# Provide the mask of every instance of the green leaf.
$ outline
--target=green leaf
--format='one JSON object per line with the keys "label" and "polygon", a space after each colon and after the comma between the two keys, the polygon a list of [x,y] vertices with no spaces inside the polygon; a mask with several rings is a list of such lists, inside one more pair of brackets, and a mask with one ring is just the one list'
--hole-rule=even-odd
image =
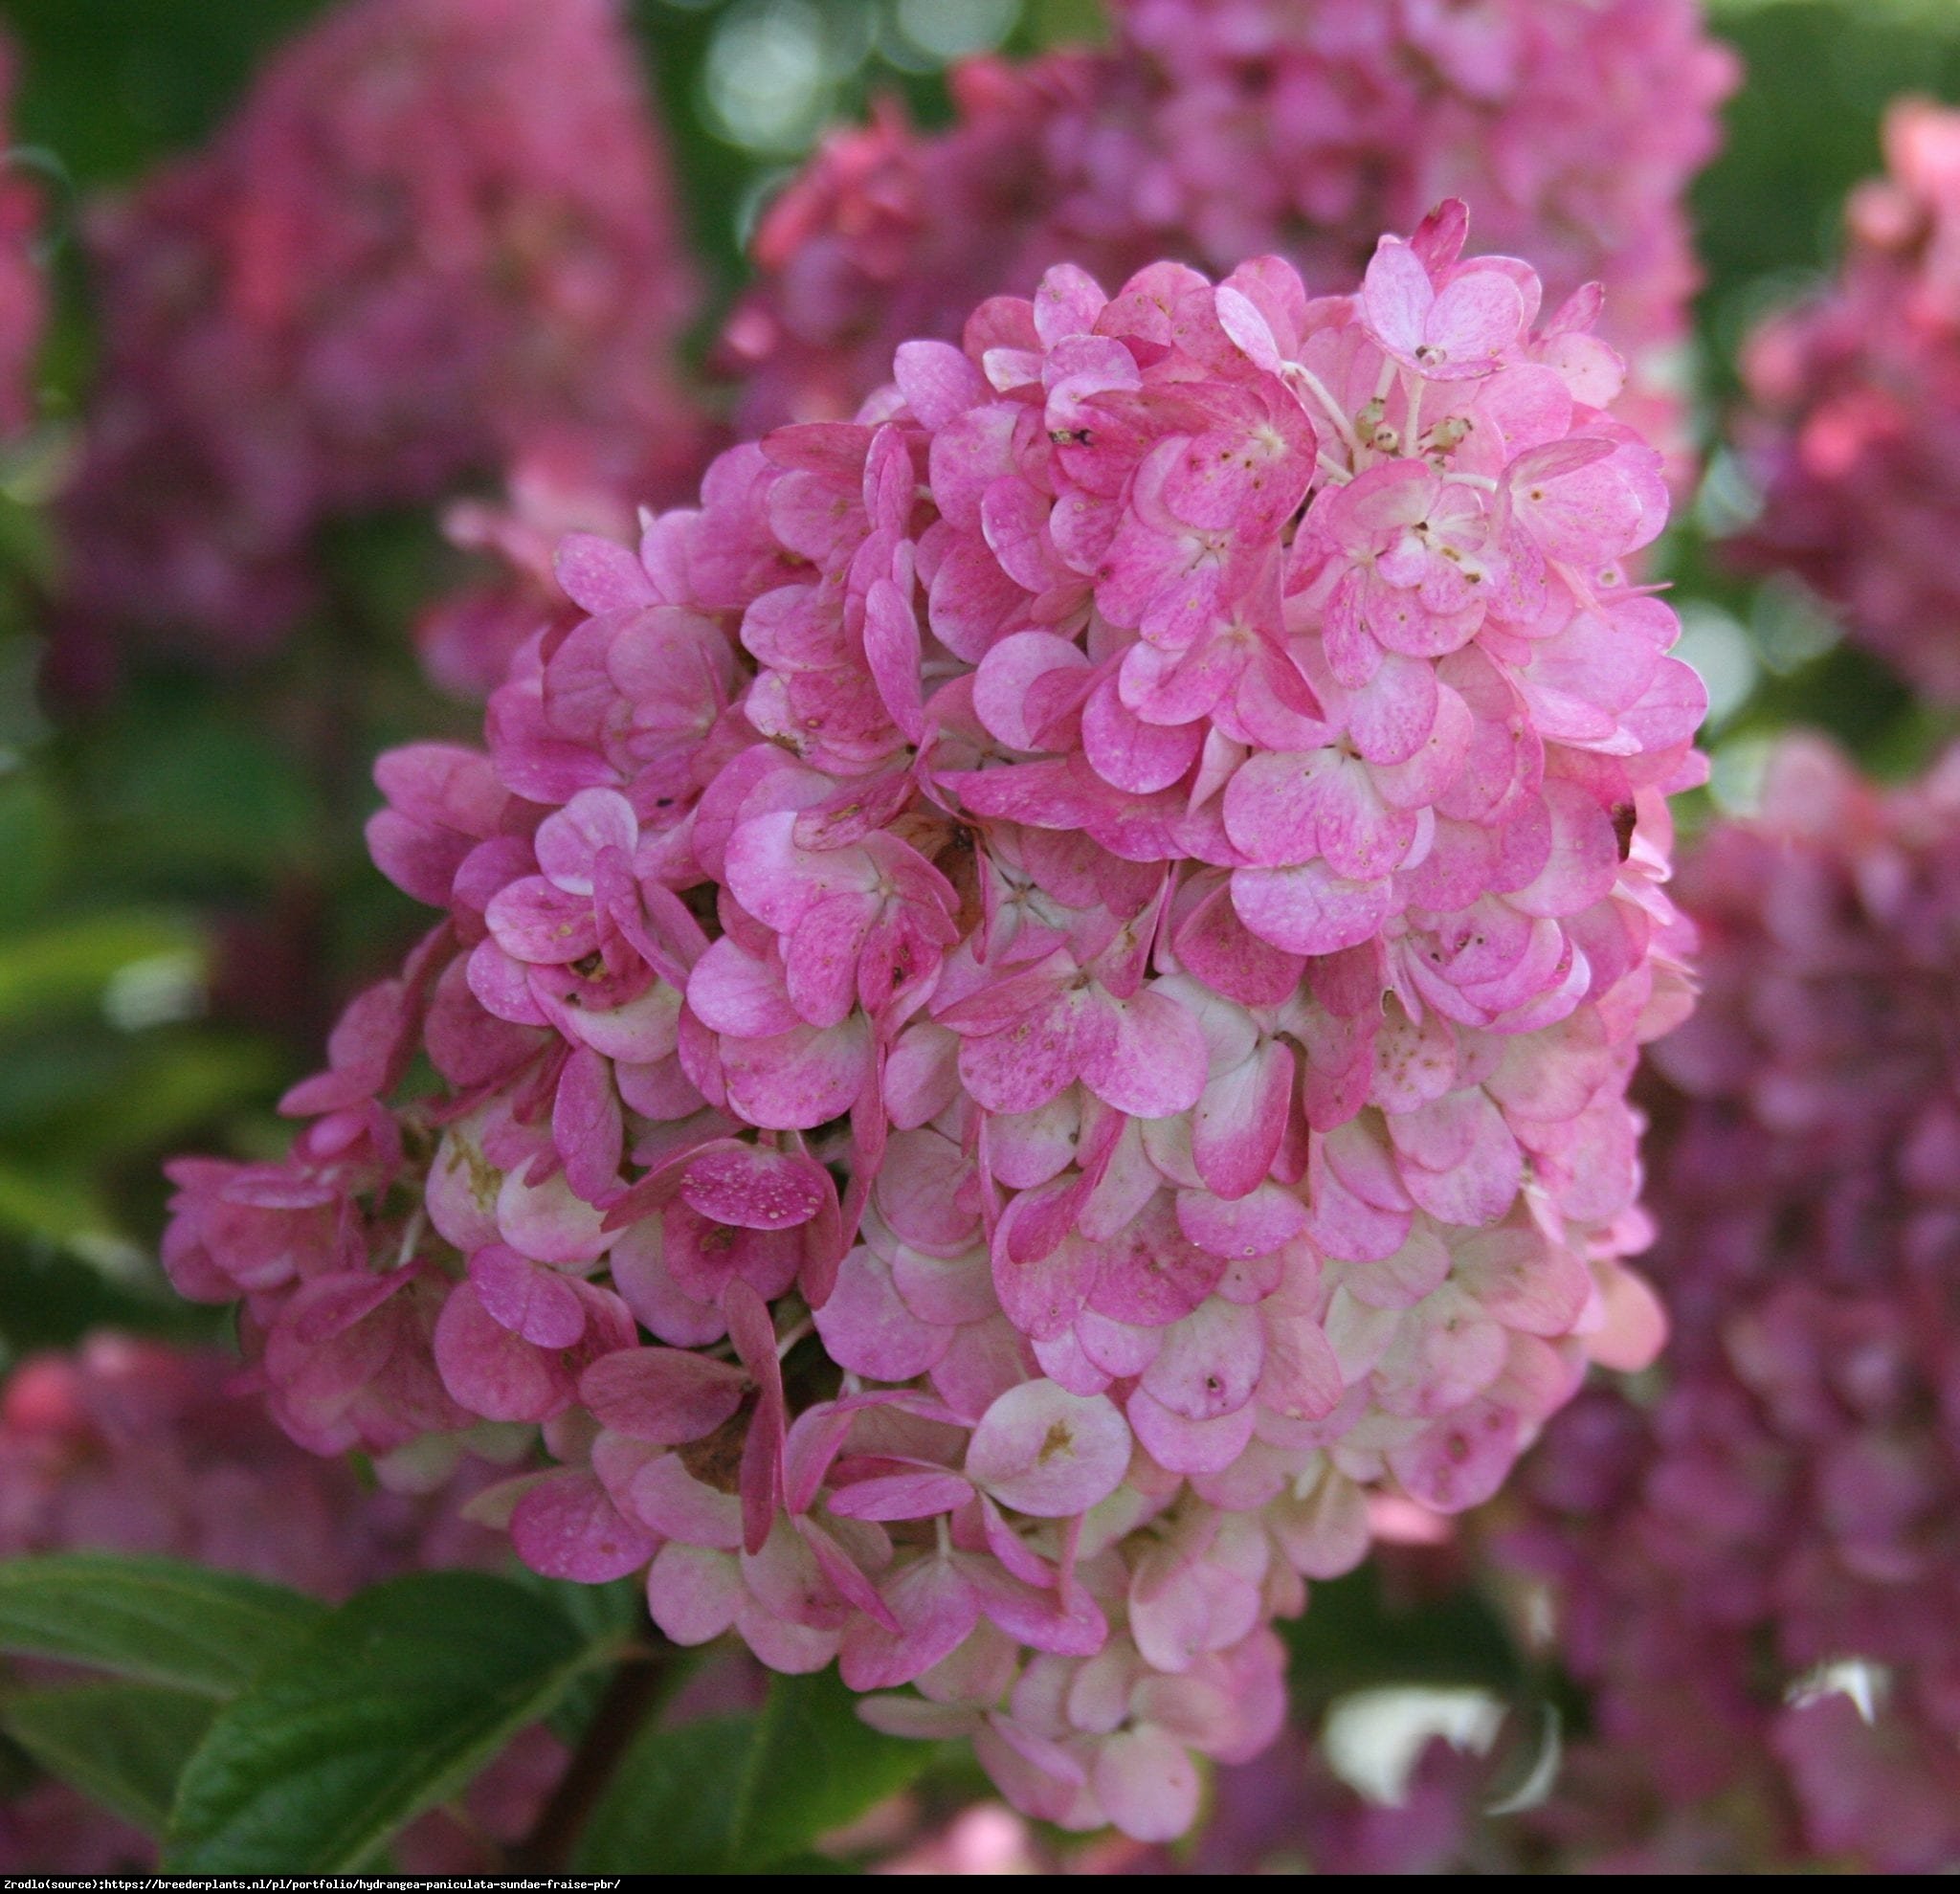
{"label": "green leaf", "polygon": [[34,1169],[0,1160],[0,1228],[69,1247],[114,1244],[117,1235],[111,1215],[92,1179],[77,1174],[73,1166],[44,1165]]}
{"label": "green leaf", "polygon": [[629,1751],[583,1836],[576,1865],[587,1873],[753,1873],[804,1861],[814,1839],[848,1823],[914,1779],[934,1758],[934,1746],[876,1732],[856,1714],[856,1698],[831,1671],[805,1677],[774,1677],[761,1712],[644,1732]]}
{"label": "green leaf", "polygon": [[0,1020],[42,1017],[50,1009],[93,1004],[113,976],[138,962],[197,953],[199,936],[180,921],[155,914],[120,912],[67,920],[0,940]]}
{"label": "green leaf", "polygon": [[157,1685],[121,1682],[13,1693],[0,1705],[0,1726],[45,1770],[132,1824],[153,1834],[162,1833],[185,1762],[201,1742],[217,1709],[211,1698]]}
{"label": "green leaf", "polygon": [[586,1639],[550,1601],[519,1585],[481,1573],[452,1571],[412,1575],[373,1588],[339,1609],[267,1667],[249,1689],[222,1711],[184,1774],[167,1842],[167,1868],[208,1873],[349,1872],[370,1858],[407,1820],[453,1796],[522,1727],[546,1716],[581,1668],[602,1660],[618,1646]]}
{"label": "green leaf", "polygon": [[64,851],[63,813],[56,797],[46,785],[23,769],[0,774],[0,916],[17,925],[41,907],[55,886]]}
{"label": "green leaf", "polygon": [[1520,1690],[1526,1669],[1499,1616],[1480,1595],[1466,1589],[1407,1605],[1385,1597],[1378,1571],[1370,1564],[1340,1579],[1313,1584],[1304,1615],[1283,1627],[1291,1649],[1289,1686],[1296,1704],[1323,1704],[1350,1691],[1406,1683],[1481,1685],[1504,1696]]}
{"label": "green leaf", "polygon": [[228,1697],[247,1683],[259,1666],[322,1615],[324,1608],[300,1594],[255,1579],[169,1560],[78,1553],[0,1562],[0,1651],[57,1659],[212,1697]]}

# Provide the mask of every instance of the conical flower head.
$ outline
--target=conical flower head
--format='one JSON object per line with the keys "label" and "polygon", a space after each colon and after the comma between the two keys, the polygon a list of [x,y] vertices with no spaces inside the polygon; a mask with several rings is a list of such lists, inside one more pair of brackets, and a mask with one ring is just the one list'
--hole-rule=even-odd
{"label": "conical flower head", "polygon": [[[715,461],[695,509],[650,518],[637,548],[574,537],[558,569],[583,618],[526,646],[488,706],[486,752],[428,744],[384,759],[375,859],[445,917],[395,979],[358,1000],[289,1109],[313,1121],[284,1167],[185,1166],[170,1262],[192,1294],[244,1297],[278,1413],[305,1440],[425,1465],[494,1427],[536,1429],[537,1461],[486,1503],[539,1571],[597,1582],[644,1569],[655,1621],[682,1643],[734,1632],[778,1669],[839,1665],[886,1728],[969,1733],[1008,1796],[1047,1819],[1165,1838],[1192,1818],[1199,1755],[1248,1756],[1281,1721],[1281,1652],[1268,1621],[1366,1553],[1370,1494],[1392,1489],[1445,1510],[1478,1503],[1596,1355],[1642,1360],[1659,1339],[1652,1299],[1619,1259],[1645,1240],[1626,1082],[1637,1042],[1681,1014],[1662,793],[1693,779],[1699,695],[1665,606],[1623,576],[1666,512],[1657,455],[1606,412],[1618,360],[1587,333],[1588,297],[1538,326],[1538,280],[1511,258],[1462,259],[1463,209],[1447,204],[1408,239],[1384,238],[1357,294],[1317,299],[1272,258],[1218,283],[1163,262],[1108,294],[1073,267],[975,311],[963,343],[909,342],[856,420],[787,426]],[[442,1085],[401,1096],[418,1052]]]}

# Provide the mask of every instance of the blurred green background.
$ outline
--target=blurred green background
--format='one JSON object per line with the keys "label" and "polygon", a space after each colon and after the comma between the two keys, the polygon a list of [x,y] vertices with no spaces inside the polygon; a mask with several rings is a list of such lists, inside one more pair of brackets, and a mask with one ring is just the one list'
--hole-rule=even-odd
{"label": "blurred green background", "polygon": [[[256,61],[316,9],[316,0],[10,0],[2,16],[23,51],[14,158],[51,180],[51,260],[60,302],[43,363],[48,425],[0,467],[0,1351],[62,1341],[101,1319],[186,1333],[206,1320],[160,1294],[151,1254],[164,1205],[158,1158],[182,1148],[275,1151],[285,1136],[270,1106],[284,1085],[317,1062],[325,1027],[345,993],[389,967],[420,914],[368,869],[360,838],[374,752],[408,736],[467,731],[472,718],[418,681],[403,628],[457,572],[427,519],[377,519],[345,529],[331,548],[332,605],[276,658],[219,677],[156,667],[138,674],[111,706],[54,728],[36,708],[33,680],[50,552],[37,506],[58,473],[90,372],[91,325],[72,232],[79,204],[210,134],[237,98]],[[665,116],[689,225],[713,287],[697,348],[741,282],[743,235],[760,202],[830,122],[860,116],[872,93],[900,91],[922,123],[944,121],[946,61],[989,47],[1018,54],[1099,32],[1093,0],[635,0],[634,19]],[[1844,190],[1878,167],[1878,118],[1901,90],[1960,98],[1960,5],[1949,0],[1728,0],[1714,20],[1748,61],[1748,81],[1729,108],[1727,147],[1694,193],[1706,270],[1695,369],[1710,439],[1732,394],[1734,345],[1751,321],[1831,267]],[[1668,548],[1693,659],[1711,682],[1717,800],[1744,801],[1766,733],[1797,719],[1829,726],[1880,768],[1905,768],[1937,735],[1894,686],[1839,644],[1826,615],[1783,585],[1748,586],[1724,573],[1706,544],[1748,507],[1733,466],[1722,455]]]}

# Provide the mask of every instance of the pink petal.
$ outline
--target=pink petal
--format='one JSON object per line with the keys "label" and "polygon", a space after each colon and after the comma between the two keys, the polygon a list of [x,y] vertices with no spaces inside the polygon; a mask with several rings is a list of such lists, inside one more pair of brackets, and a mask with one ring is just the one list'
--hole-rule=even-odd
{"label": "pink petal", "polygon": [[1437,298],[1427,271],[1414,251],[1398,237],[1383,236],[1365,273],[1361,302],[1363,313],[1369,327],[1392,353],[1412,357],[1423,342],[1425,327]]}
{"label": "pink petal", "polygon": [[694,1209],[716,1223],[755,1230],[777,1231],[804,1225],[835,1200],[835,1187],[828,1173],[812,1160],[799,1154],[730,1141],[709,1146],[690,1159],[681,1176],[680,1196]]}
{"label": "pink petal", "polygon": [[735,1415],[741,1404],[746,1381],[742,1370],[733,1365],[681,1349],[647,1348],[621,1350],[602,1356],[588,1367],[580,1380],[580,1395],[602,1425],[628,1437],[659,1446],[673,1446],[702,1438]]}
{"label": "pink petal", "polygon": [[575,1394],[572,1376],[556,1351],[543,1351],[501,1325],[484,1310],[474,1284],[465,1281],[451,1292],[438,1318],[434,1338],[434,1356],[445,1389],[460,1405],[487,1420],[540,1422],[566,1410]]}
{"label": "pink petal", "polygon": [[660,1548],[648,1572],[647,1593],[651,1617],[662,1633],[679,1646],[689,1647],[704,1643],[725,1633],[734,1623],[747,1597],[736,1559],[726,1552],[672,1542]]}
{"label": "pink petal", "polygon": [[1257,1311],[1214,1298],[1169,1329],[1158,1353],[1142,1374],[1140,1385],[1152,1398],[1185,1419],[1204,1421],[1236,1413],[1251,1399],[1264,1367],[1264,1337]]}
{"label": "pink petal", "polygon": [[952,1334],[949,1327],[924,1322],[915,1316],[898,1292],[887,1262],[862,1243],[845,1254],[829,1299],[815,1314],[816,1326],[832,1358],[848,1370],[886,1382],[908,1382],[932,1368],[946,1353]]}
{"label": "pink petal", "polygon": [[1134,1841],[1166,1843],[1183,1835],[1195,1819],[1201,1789],[1198,1769],[1184,1745],[1163,1727],[1145,1726],[1107,1737],[1099,1748],[1090,1783],[1109,1821]]}
{"label": "pink petal", "polygon": [[567,1180],[581,1198],[595,1203],[616,1185],[623,1149],[623,1120],[610,1062],[589,1047],[580,1047],[568,1060],[555,1094],[552,1123],[553,1142],[565,1163]]}
{"label": "pink petal", "polygon": [[863,635],[866,658],[880,697],[895,724],[910,741],[919,742],[924,730],[920,672],[921,641],[916,616],[908,600],[893,580],[882,578],[874,583],[867,592]]}
{"label": "pink petal", "polygon": [[742,1544],[742,1519],[740,1500],[694,1479],[675,1454],[662,1454],[645,1463],[635,1476],[630,1488],[632,1508],[644,1524],[666,1538],[727,1552],[739,1551]]}
{"label": "pink petal", "polygon": [[1169,1195],[1161,1192],[1120,1235],[1095,1247],[1100,1264],[1089,1293],[1091,1305],[1103,1316],[1139,1326],[1158,1327],[1188,1315],[1211,1294],[1224,1273],[1225,1259],[1194,1244],[1181,1229]]}
{"label": "pink petal", "polygon": [[1268,944],[1291,954],[1326,955],[1363,943],[1377,934],[1392,907],[1392,883],[1387,880],[1361,881],[1341,879],[1326,862],[1315,860],[1295,867],[1234,869],[1230,891],[1235,911],[1251,933]]}
{"label": "pink petal", "polygon": [[885,1689],[910,1682],[956,1650],[971,1633],[980,1615],[972,1586],[949,1559],[929,1556],[913,1562],[884,1583],[880,1594],[898,1629],[893,1633],[861,1616],[846,1627],[840,1657],[840,1672],[849,1688],[859,1691]]}
{"label": "pink petal", "polygon": [[972,1497],[973,1487],[964,1476],[941,1469],[915,1469],[859,1481],[834,1490],[826,1503],[830,1511],[842,1517],[879,1521],[915,1520],[951,1512]]}
{"label": "pink petal", "polygon": [[967,1475],[1008,1506],[1037,1517],[1060,1517],[1086,1512],[1117,1488],[1127,1470],[1131,1449],[1130,1432],[1119,1411],[1106,1397],[1072,1395],[1047,1380],[1029,1381],[998,1397],[982,1417],[968,1448]]}
{"label": "pink petal", "polygon": [[1619,869],[1619,849],[1610,815],[1590,793],[1573,784],[1553,780],[1545,783],[1542,793],[1551,815],[1552,838],[1550,858],[1543,871],[1527,887],[1508,897],[1510,904],[1528,914],[1548,918],[1578,913],[1611,892]]}
{"label": "pink petal", "polygon": [[1192,1117],[1192,1157],[1201,1178],[1216,1196],[1232,1200],[1249,1195],[1265,1180],[1286,1128],[1293,1099],[1295,1066],[1291,1048],[1276,1040],[1263,1044],[1252,1057],[1208,1083]]}
{"label": "pink petal", "polygon": [[562,1171],[534,1186],[525,1181],[526,1166],[505,1172],[499,1187],[497,1205],[498,1236],[513,1248],[536,1260],[570,1266],[592,1261],[609,1248],[612,1237],[604,1228],[604,1214],[576,1193]]}
{"label": "pink petal", "polygon": [[[1091,1060],[1115,1066],[1114,1049],[1117,1028],[1115,1010],[1093,991],[1063,992],[1021,1016],[1011,1028],[984,1036],[966,1037],[959,1054],[960,1075],[968,1090],[987,1110],[1013,1114],[1034,1111],[1048,1103],[1080,1076]],[[1119,1081],[1129,1074],[1126,1062],[1116,1075]]]}
{"label": "pink petal", "polygon": [[895,353],[893,377],[915,417],[928,430],[938,432],[957,415],[988,399],[991,392],[983,376],[960,349],[946,342],[928,340],[902,343]]}
{"label": "pink petal", "polygon": [[1472,268],[1454,279],[1437,298],[1424,324],[1424,345],[1442,353],[1436,367],[1462,368],[1486,363],[1516,342],[1525,319],[1524,301],[1515,283],[1499,271]]}
{"label": "pink petal", "polygon": [[833,1028],[842,1023],[857,1006],[860,966],[877,910],[865,897],[851,891],[819,902],[800,918],[785,950],[785,986],[791,1001],[802,1020],[816,1028]]}
{"label": "pink petal", "polygon": [[600,942],[590,896],[565,892],[542,876],[531,876],[508,884],[491,900],[485,917],[493,936],[509,956],[523,962],[549,965],[575,962],[595,951]]}
{"label": "pink petal", "polygon": [[499,1243],[479,1251],[469,1259],[468,1276],[485,1311],[499,1324],[540,1348],[560,1349],[574,1346],[586,1332],[587,1312],[573,1286],[561,1276]]}
{"label": "pink petal", "polygon": [[1510,1410],[1481,1399],[1436,1424],[1412,1442],[1389,1453],[1390,1466],[1412,1496],[1436,1511],[1454,1514],[1482,1503],[1498,1490],[1516,1457],[1520,1437],[1519,1416]]}
{"label": "pink petal", "polygon": [[511,1538],[519,1555],[530,1569],[545,1575],[590,1584],[604,1584],[640,1568],[652,1558],[659,1544],[657,1536],[620,1513],[598,1482],[587,1473],[568,1470],[547,1475],[520,1499],[510,1520]]}
{"label": "pink petal", "polygon": [[1346,1391],[1339,1364],[1322,1327],[1299,1310],[1280,1312],[1271,1302],[1258,1311],[1265,1327],[1265,1356],[1258,1394],[1260,1403],[1281,1415],[1295,1419],[1319,1419],[1334,1412]]}
{"label": "pink petal", "polygon": [[785,993],[780,975],[766,962],[744,951],[735,940],[726,937],[713,944],[690,971],[686,992],[688,1008],[711,1031],[744,1038],[765,1037],[791,1031],[802,1022]]}
{"label": "pink petal", "polygon": [[873,1072],[869,1023],[859,1014],[827,1031],[805,1025],[768,1038],[723,1044],[722,1058],[730,1104],[748,1122],[766,1129],[812,1129],[850,1111]]}
{"label": "pink petal", "polygon": [[1080,1066],[1083,1082],[1103,1102],[1134,1118],[1165,1118],[1192,1108],[1202,1094],[1209,1058],[1201,1030],[1188,1012],[1167,993],[1147,988],[1107,1009],[1113,1028],[1106,1041],[1086,1048]]}
{"label": "pink petal", "polygon": [[1228,1200],[1198,1190],[1178,1192],[1177,1219],[1183,1234],[1210,1255],[1233,1260],[1251,1260],[1270,1256],[1307,1231],[1308,1210],[1296,1193],[1279,1184],[1263,1181],[1252,1192]]}
{"label": "pink petal", "polygon": [[1137,1440],[1155,1462],[1168,1472],[1186,1474],[1214,1474],[1233,1464],[1250,1442],[1258,1410],[1250,1400],[1232,1413],[1214,1418],[1192,1420],[1165,1406],[1140,1386],[1131,1393],[1125,1408]]}
{"label": "pink petal", "polygon": [[611,846],[630,858],[638,842],[638,822],[627,798],[610,788],[584,790],[540,824],[534,842],[540,867],[554,884],[569,893],[589,895],[593,891],[592,866],[600,852]]}
{"label": "pink petal", "polygon": [[1197,723],[1169,725],[1143,722],[1122,702],[1116,678],[1105,678],[1089,697],[1082,710],[1081,736],[1084,754],[1095,772],[1115,788],[1134,794],[1149,794],[1179,782],[1198,757],[1204,735]]}

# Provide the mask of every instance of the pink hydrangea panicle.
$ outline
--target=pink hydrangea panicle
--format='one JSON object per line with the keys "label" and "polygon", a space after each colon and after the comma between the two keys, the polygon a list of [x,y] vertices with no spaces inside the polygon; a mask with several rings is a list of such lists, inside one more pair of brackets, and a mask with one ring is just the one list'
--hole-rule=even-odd
{"label": "pink hydrangea panicle", "polygon": [[[189,1294],[244,1301],[274,1405],[303,1440],[401,1457],[466,1450],[484,1427],[535,1429],[537,1458],[480,1504],[538,1571],[592,1582],[644,1569],[654,1621],[683,1645],[733,1632],[778,1670],[838,1666],[881,1728],[967,1736],[1011,1802],[1048,1820],[1163,1841],[1193,1819],[1203,1758],[1248,1758],[1281,1724],[1283,1654],[1270,1622],[1367,1552],[1370,1492],[1454,1512],[1486,1498],[1593,1356],[1627,1362],[1658,1344],[1651,1298],[1622,1259],[1646,1239],[1627,1082],[1639,1043],[1683,1012],[1663,795],[1695,780],[1699,685],[1672,657],[1673,613],[1623,569],[1666,516],[1659,455],[1604,410],[1618,359],[1584,339],[1591,298],[1538,329],[1538,279],[1513,258],[1466,258],[1458,203],[1378,249],[1358,293],[1311,299],[1288,264],[1262,257],[1216,284],[1179,263],[1150,264],[1110,295],[1074,266],[974,312],[963,343],[909,341],[856,420],[789,425],[715,461],[696,508],[648,518],[636,547],[573,535],[556,568],[579,618],[526,642],[487,707],[487,752],[430,743],[384,758],[372,852],[388,876],[444,915],[398,977],[358,999],[289,1110],[312,1122],[283,1165],[183,1164],[168,1264]],[[399,1097],[418,1050],[442,1084]]]}
{"label": "pink hydrangea panicle", "polygon": [[[1365,265],[1379,230],[1412,226],[1439,196],[1459,195],[1476,207],[1483,244],[1531,259],[1555,304],[1597,278],[1610,291],[1602,335],[1632,363],[1634,390],[1622,412],[1671,451],[1682,436],[1680,355],[1697,276],[1681,199],[1687,182],[1716,147],[1716,108],[1737,80],[1734,56],[1707,35],[1693,0],[1606,0],[1579,7],[1507,0],[1465,8],[1391,0],[1115,0],[1108,51],[1058,50],[1022,66],[982,57],[953,69],[954,124],[921,135],[888,104],[866,126],[837,131],[767,211],[754,240],[760,281],[732,317],[723,342],[751,425],[845,415],[886,374],[892,347],[911,336],[956,338],[972,303],[1000,288],[1030,294],[1044,270],[1067,259],[1112,282],[1167,255],[1219,274],[1265,251],[1281,251],[1313,281],[1342,281]],[[1598,348],[1574,326],[1547,325],[1543,345],[1570,368]]]}
{"label": "pink hydrangea panicle", "polygon": [[11,149],[11,112],[17,76],[18,56],[11,41],[0,35],[0,442],[24,430],[35,413],[34,359],[48,313],[48,288],[34,246],[43,215],[42,194]]}
{"label": "pink hydrangea panicle", "polygon": [[1606,1789],[1578,1830],[1591,1850],[1702,1836],[1701,1861],[1829,1858],[1874,1872],[1926,1872],[1960,1849],[1960,1437],[1953,1412],[1960,1342],[1951,1266],[1960,1195],[1960,1111],[1954,1101],[1956,902],[1960,902],[1960,755],[1903,789],[1879,790],[1817,738],[1793,737],[1772,755],[1758,815],[1719,822],[1702,837],[1682,872],[1682,902],[1701,932],[1705,990],[1695,1017],[1658,1048],[1655,1274],[1676,1331],[1658,1399],[1595,1391],[1558,1420],[1521,1483],[1531,1504],[1509,1546],[1515,1562],[1549,1585],[1561,1656],[1592,1693],[1599,1739],[1581,1772]]}
{"label": "pink hydrangea panicle", "polygon": [[1960,113],[1911,100],[1892,107],[1883,126],[1887,175],[1860,186],[1849,199],[1844,259],[1834,281],[1813,297],[1766,320],[1746,342],[1741,364],[1750,404],[1738,428],[1739,443],[1765,498],[1762,513],[1737,545],[1746,564],[1794,573],[1837,609],[1846,635],[1892,665],[1918,690],[1945,702],[1960,702],[1960,589],[1946,554],[1960,513],[1960,455],[1953,422],[1960,413]]}
{"label": "pink hydrangea panicle", "polygon": [[[126,198],[95,205],[86,229],[106,322],[103,371],[88,410],[84,458],[64,508],[76,605],[87,618],[230,653],[278,640],[314,595],[316,530],[333,517],[448,499],[470,478],[501,473],[516,479],[520,520],[552,513],[531,491],[547,480],[561,514],[671,497],[696,471],[700,424],[680,384],[674,349],[695,308],[696,283],[676,227],[668,171],[616,0],[343,0],[270,62],[236,115],[207,149],[167,167]],[[453,612],[431,658],[442,680],[488,687],[515,641],[504,624],[519,600]]]}

